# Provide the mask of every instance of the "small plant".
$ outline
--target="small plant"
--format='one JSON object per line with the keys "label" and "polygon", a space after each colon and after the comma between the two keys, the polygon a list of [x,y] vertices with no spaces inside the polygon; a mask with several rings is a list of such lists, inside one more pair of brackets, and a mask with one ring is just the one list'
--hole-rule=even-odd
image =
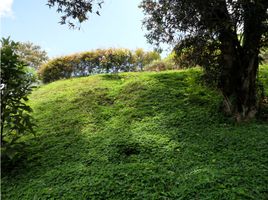
{"label": "small plant", "polygon": [[32,84],[35,80],[35,78],[32,73],[30,73],[25,64],[19,58],[16,52],[17,47],[18,43],[16,43],[8,38],[7,39],[3,38],[1,41],[1,145],[2,157],[8,156],[11,159],[15,157],[19,152],[17,148],[21,146],[18,142],[22,135],[33,131],[33,127],[32,118],[30,114],[33,110],[25,103],[28,99],[27,97],[31,92],[33,87]]}

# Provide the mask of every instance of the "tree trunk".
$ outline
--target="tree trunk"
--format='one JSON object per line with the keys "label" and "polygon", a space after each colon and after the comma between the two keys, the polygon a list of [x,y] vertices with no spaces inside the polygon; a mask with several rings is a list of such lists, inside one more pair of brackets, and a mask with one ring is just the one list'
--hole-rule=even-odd
{"label": "tree trunk", "polygon": [[[248,121],[254,118],[256,114],[258,109],[257,90],[256,81],[259,62],[258,57],[259,50],[252,46],[246,49],[239,46],[233,34],[227,33],[229,34],[225,34],[221,37],[222,41],[221,49],[222,55],[222,69],[220,85],[221,90],[224,97],[224,112],[235,117],[236,121]],[[258,45],[257,42],[253,45]]]}
{"label": "tree trunk", "polygon": [[232,48],[231,44],[223,53],[223,62],[224,66],[221,75],[221,80],[220,84],[223,96],[224,96],[224,112],[235,117],[236,121],[240,122],[243,121],[248,121],[254,118],[257,112],[258,108],[256,80],[258,67],[259,64],[258,59],[258,53],[242,55],[238,52],[236,48]]}
{"label": "tree trunk", "polygon": [[254,54],[256,55],[247,55],[250,57],[242,58],[243,60],[240,72],[238,78],[238,84],[236,90],[237,105],[236,106],[236,120],[239,121],[248,121],[254,118],[257,112],[258,108],[256,80],[258,67],[259,64],[258,59],[258,55]]}
{"label": "tree trunk", "polygon": [[224,98],[224,111],[228,114],[234,116],[238,122],[244,121],[248,121],[254,118],[258,110],[257,88],[256,81],[259,63],[259,59],[258,58],[260,50],[260,43],[263,32],[263,19],[265,19],[267,7],[267,2],[265,5],[264,2],[258,4],[251,2],[244,4],[244,14],[243,18],[244,24],[243,36],[243,42],[241,45],[236,32],[236,28],[232,24],[228,17],[225,19],[227,23],[224,22],[219,33],[220,37],[222,58],[222,69],[220,85]]}
{"label": "tree trunk", "polygon": [[220,49],[221,51],[221,71],[220,76],[219,87],[222,92],[224,98],[223,105],[223,112],[229,116],[234,116],[236,112],[238,103],[237,104],[237,99],[239,98],[236,93],[237,91],[237,87],[239,84],[239,79],[241,67],[240,60],[240,56],[237,50],[235,41],[236,39],[236,34],[230,29],[223,29],[221,30],[219,39],[221,43]]}

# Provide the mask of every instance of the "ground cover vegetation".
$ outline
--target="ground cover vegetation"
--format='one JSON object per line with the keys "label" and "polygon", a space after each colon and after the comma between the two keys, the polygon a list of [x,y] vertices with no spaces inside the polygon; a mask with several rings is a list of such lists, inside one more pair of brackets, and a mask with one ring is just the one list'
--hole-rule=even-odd
{"label": "ground cover vegetation", "polygon": [[[243,0],[235,1],[215,0],[203,1],[143,0],[140,6],[147,16],[144,23],[149,32],[147,36],[148,41],[157,45],[163,42],[175,45],[173,53],[164,60],[154,59],[161,57],[156,53],[152,52],[152,59],[145,64],[147,54],[141,48],[134,52],[124,49],[97,50],[53,59],[39,69],[39,73],[45,83],[56,82],[41,86],[30,96],[30,105],[25,104],[32,89],[32,75],[28,73],[25,61],[18,54],[18,44],[3,38],[1,50],[1,151],[6,155],[1,167],[2,198],[7,199],[267,199],[267,177],[268,91],[268,65],[259,66],[261,58],[267,59],[268,32],[267,15],[268,2],[264,0]],[[58,12],[62,13],[61,22],[73,28],[77,26],[74,21],[80,23],[88,19],[87,12],[99,14],[103,1],[77,1],[47,0],[50,7],[56,6]],[[37,125],[34,129],[29,114],[32,106]],[[174,71],[129,73],[129,71],[161,71],[169,69]],[[178,71],[174,69],[196,66],[202,67]],[[26,145],[16,149],[13,145],[17,141]],[[204,78],[209,82],[216,88],[204,84]],[[37,135],[24,134],[35,131]],[[94,75],[89,77],[78,78],[76,77]],[[232,117],[225,116],[220,110]],[[9,152],[6,143],[11,147]],[[63,78],[68,80],[55,81]]]}
{"label": "ground cover vegetation", "polygon": [[[30,105],[34,111],[34,116],[37,120],[36,137],[29,135],[24,137],[24,142],[28,144],[24,150],[24,156],[12,167],[2,168],[1,190],[3,199],[146,199],[256,199],[261,200],[267,199],[268,123],[263,120],[257,120],[244,124],[235,123],[218,112],[221,96],[218,91],[204,86],[200,80],[203,72],[199,67],[187,70],[158,72],[138,72],[98,75],[57,81],[40,87],[33,92],[30,97]],[[263,81],[266,97],[268,93],[268,66],[261,66],[259,78]]]}

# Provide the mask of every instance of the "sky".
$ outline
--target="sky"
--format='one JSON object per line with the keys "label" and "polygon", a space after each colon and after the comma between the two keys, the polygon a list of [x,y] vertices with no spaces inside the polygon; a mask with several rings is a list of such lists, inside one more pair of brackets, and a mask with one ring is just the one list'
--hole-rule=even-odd
{"label": "sky", "polygon": [[142,48],[148,51],[153,50],[153,46],[147,43],[145,36],[146,32],[145,27],[142,27],[142,21],[144,17],[142,10],[137,7],[142,0],[106,0],[100,11],[101,16],[94,14],[89,14],[89,20],[81,25],[81,29],[77,30],[69,29],[67,25],[59,25],[60,14],[58,14],[54,8],[50,9],[46,4],[48,0],[0,0],[1,33],[1,37],[6,37],[10,36],[12,40],[22,42],[29,41],[41,46],[48,54],[50,58],[68,54],[101,48],[127,48],[133,50],[137,48]]}

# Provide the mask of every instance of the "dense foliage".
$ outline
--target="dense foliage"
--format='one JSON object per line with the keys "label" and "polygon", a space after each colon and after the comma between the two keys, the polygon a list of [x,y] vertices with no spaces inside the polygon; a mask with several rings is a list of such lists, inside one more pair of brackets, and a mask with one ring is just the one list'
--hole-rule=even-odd
{"label": "dense foliage", "polygon": [[[267,200],[268,124],[261,121],[257,121],[240,125],[232,123],[230,119],[217,112],[221,97],[218,91],[212,90],[200,84],[199,78],[202,74],[200,69],[190,69],[177,71],[106,74],[80,78],[57,81],[53,83],[44,85],[33,92],[30,97],[30,104],[34,111],[34,116],[37,120],[36,137],[27,139],[27,158],[18,163],[15,168],[9,168],[8,172],[2,170],[1,185],[2,199],[14,200],[45,199],[83,200],[90,199],[121,200],[149,200],[154,199],[179,200],[243,200],[241,199]],[[260,78],[264,81],[266,96],[268,92],[268,65],[261,68]]]}
{"label": "dense foliage", "polygon": [[44,63],[49,59],[46,51],[42,50],[41,46],[33,44],[32,42],[19,42],[16,51],[19,56],[20,59],[29,66],[35,69],[36,70]]}
{"label": "dense foliage", "polygon": [[18,44],[8,38],[7,39],[3,38],[1,41],[1,104],[1,149],[2,153],[1,156],[7,156],[13,158],[18,151],[15,151],[16,141],[23,135],[30,132],[33,132],[33,125],[32,120],[29,113],[33,110],[26,103],[28,96],[32,90],[32,85],[34,78],[31,73],[28,73],[25,63],[20,60],[16,52]]}
{"label": "dense foliage", "polygon": [[225,113],[232,115],[239,121],[246,121],[254,118],[259,109],[257,90],[257,75],[259,63],[260,50],[268,45],[268,0],[209,0],[205,1],[195,0],[142,0],[141,7],[146,15],[144,23],[149,32],[147,35],[149,42],[158,45],[163,42],[176,45],[175,51],[180,55],[187,55],[188,59],[204,67],[208,73],[215,79],[216,76],[218,87],[222,92],[224,99],[224,109]]}
{"label": "dense foliage", "polygon": [[59,57],[51,60],[40,68],[39,73],[40,78],[46,83],[64,78],[67,78],[81,76],[85,76],[93,74],[106,73],[111,73],[135,71],[142,70],[144,66],[148,64],[154,60],[160,59],[159,53],[155,52],[146,52],[141,49],[137,49],[137,50],[133,52],[127,49],[98,49],[98,50],[80,53],[67,56]]}

